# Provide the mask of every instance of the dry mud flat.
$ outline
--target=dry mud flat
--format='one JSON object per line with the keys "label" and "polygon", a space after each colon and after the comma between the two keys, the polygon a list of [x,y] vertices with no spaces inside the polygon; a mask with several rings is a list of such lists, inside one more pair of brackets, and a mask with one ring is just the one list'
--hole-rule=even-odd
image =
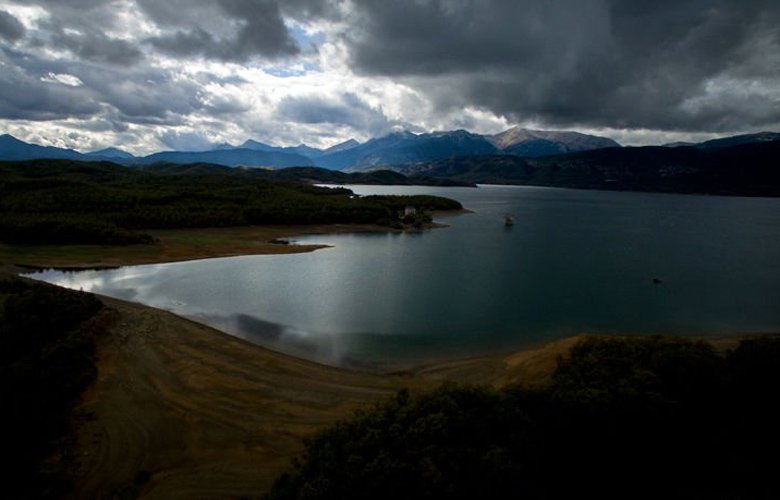
{"label": "dry mud flat", "polygon": [[404,386],[414,392],[436,388],[444,381],[501,385],[512,382],[540,383],[552,373],[557,355],[565,354],[576,339],[570,339],[517,353],[441,363],[402,373],[372,373],[328,367],[264,349],[169,313],[135,304],[104,298],[107,308],[98,319],[110,325],[98,345],[98,379],[77,407],[77,433],[68,452],[55,467],[68,469],[76,485],[75,497],[85,498],[139,495],[150,498],[204,498],[257,497],[269,489],[275,477],[289,466],[291,459],[303,450],[302,438],[348,415],[356,409],[390,396]]}

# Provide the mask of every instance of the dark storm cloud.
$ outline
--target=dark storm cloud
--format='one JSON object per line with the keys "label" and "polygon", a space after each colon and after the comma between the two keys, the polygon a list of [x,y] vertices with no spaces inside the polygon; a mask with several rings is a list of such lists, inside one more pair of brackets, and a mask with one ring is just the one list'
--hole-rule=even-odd
{"label": "dark storm cloud", "polygon": [[118,65],[130,65],[138,63],[143,57],[141,50],[132,42],[124,39],[108,36],[106,32],[113,29],[123,29],[122,22],[118,15],[118,2],[93,0],[52,1],[40,0],[36,2],[28,2],[27,4],[37,3],[47,11],[48,15],[36,23],[34,35],[30,41],[30,46],[36,48],[47,48],[57,50],[68,50],[78,60]]}
{"label": "dark storm cloud", "polygon": [[296,97],[289,97],[282,100],[277,108],[277,116],[280,120],[308,124],[326,124],[344,125],[376,135],[386,132],[390,129],[390,124],[382,110],[371,107],[356,95],[351,93],[347,93],[335,98],[327,98],[318,96]]}
{"label": "dark storm cloud", "polygon": [[[145,57],[142,44],[127,37],[129,31],[120,14],[122,3],[99,0],[79,0],[67,2],[36,1],[48,14],[37,18],[22,42],[0,48],[0,118],[38,121],[74,118],[109,124],[114,129],[128,124],[179,125],[194,114],[219,115],[246,111],[247,105],[230,92],[211,94],[204,89],[206,85],[239,85],[246,82],[239,77],[217,76],[204,71],[193,77],[185,77],[176,65],[161,67]],[[17,40],[24,34],[24,27],[12,15],[0,15],[1,43],[5,40]],[[193,15],[201,15],[204,20],[219,18],[206,10],[193,9]],[[220,17],[233,19],[220,10]],[[184,10],[184,4],[174,6]],[[28,6],[34,2],[24,2]]]}
{"label": "dark storm cloud", "polygon": [[[134,124],[177,125],[242,113],[265,98],[267,92],[288,92],[260,84],[255,95],[245,94],[252,82],[230,75],[219,62],[245,63],[269,74],[294,75],[307,97],[288,97],[270,114],[307,133],[349,127],[367,134],[382,134],[397,124],[358,94],[323,96],[316,86],[331,71],[344,78],[341,49],[346,47],[349,69],[362,76],[379,76],[372,96],[416,94],[413,98],[387,103],[394,116],[417,115],[423,122],[470,126],[477,118],[472,114],[457,118],[463,108],[487,110],[512,122],[534,122],[542,127],[648,129],[668,131],[748,131],[780,124],[780,3],[775,0],[655,0],[317,0],[6,0],[0,14],[0,117],[39,120],[93,117],[94,127]],[[405,84],[416,92],[386,92],[395,83]],[[190,59],[213,61],[213,68]],[[43,8],[24,11],[14,9],[33,6]],[[323,43],[326,51],[308,47]],[[316,60],[333,54],[334,61]],[[273,70],[263,64],[275,60]],[[318,77],[306,80],[311,71]]]}
{"label": "dark storm cloud", "polygon": [[10,42],[16,41],[23,37],[26,31],[24,25],[12,15],[5,11],[0,11],[0,38],[4,39]]}
{"label": "dark storm cloud", "polygon": [[116,110],[119,119],[128,123],[170,125],[180,124],[185,116],[201,111],[208,111],[209,106],[204,97],[200,84],[191,80],[183,80],[174,73],[151,67],[136,67],[129,69],[114,67],[98,67],[91,65],[82,65],[74,72],[99,98],[105,104]]}
{"label": "dark storm cloud", "polygon": [[32,0],[23,3],[30,5],[35,4],[48,7],[46,8],[61,8],[84,12],[99,7],[101,7],[118,3],[118,0]]}
{"label": "dark storm cloud", "polygon": [[[0,72],[0,117],[13,119],[52,120],[74,117],[83,118],[93,116],[126,123],[165,125],[177,125],[182,123],[186,116],[199,112],[219,113],[227,109],[236,111],[241,109],[240,105],[226,98],[216,101],[203,94],[201,84],[193,80],[184,80],[174,73],[149,66],[139,65],[128,67],[100,65],[70,61],[52,61],[14,52],[4,54],[0,51],[0,63],[4,71]],[[73,75],[80,83],[76,86],[69,86],[58,81],[49,75]]]}
{"label": "dark storm cloud", "polygon": [[285,16],[295,19],[300,20],[338,19],[340,16],[339,5],[346,3],[342,0],[280,0],[279,6]]}
{"label": "dark storm cloud", "polygon": [[197,56],[226,61],[245,61],[254,57],[275,58],[299,54],[300,49],[287,29],[277,2],[269,0],[223,0],[219,2],[212,2],[177,0],[164,2],[152,0],[138,0],[139,4],[159,26],[174,28],[173,32],[150,39],[149,43],[162,51],[179,56]]}
{"label": "dark storm cloud", "polygon": [[597,51],[603,48],[604,36],[589,38],[596,32],[592,27],[603,28],[606,11],[600,0],[560,0],[556,2],[541,0],[426,1],[406,0],[392,2],[364,0],[356,2],[357,14],[346,36],[353,50],[353,59],[356,66],[369,72],[395,76],[452,74],[463,71],[476,73],[486,70],[531,63],[538,65],[553,58],[560,64],[566,64],[580,53]]}
{"label": "dark storm cloud", "polygon": [[[735,2],[728,0],[659,1],[629,0],[460,0],[401,0],[397,1],[357,0],[350,30],[344,34],[354,69],[365,74],[400,78],[431,96],[442,110],[470,105],[483,107],[516,120],[534,120],[560,126],[582,125],[624,128],[641,127],[665,129],[730,129],[780,122],[780,107],[775,97],[756,91],[746,98],[738,85],[746,78],[760,87],[771,88],[780,84],[780,68],[775,54],[780,53],[780,3],[761,0]],[[719,100],[706,100],[715,83],[720,82]]]}
{"label": "dark storm cloud", "polygon": [[44,24],[66,27],[83,31],[101,32],[110,29],[122,29],[124,21],[121,15],[125,2],[121,0],[26,0],[22,1],[16,0],[16,3],[28,6],[37,5],[43,8],[49,15],[48,19]]}
{"label": "dark storm cloud", "polygon": [[60,30],[52,37],[54,42],[68,49],[80,59],[95,62],[119,65],[133,65],[141,60],[142,54],[140,50],[132,44],[124,40],[108,38],[105,34],[98,32],[70,35]]}
{"label": "dark storm cloud", "polygon": [[[255,58],[276,59],[300,54],[300,48],[290,33],[283,17],[302,19],[315,19],[331,11],[328,3],[312,0],[292,0],[280,3],[275,0],[165,0],[136,0],[131,6],[144,14],[161,33],[146,40],[146,48],[178,57],[198,57],[223,61],[242,62]],[[140,40],[128,40],[107,35],[112,29],[121,31],[124,27],[121,14],[124,3],[114,0],[76,0],[70,1],[32,0],[24,5],[38,4],[50,15],[37,26],[37,37],[33,43],[39,47],[70,50],[74,56],[84,60],[121,65],[135,64],[143,58],[144,46]],[[16,20],[10,14],[0,17],[0,37],[17,37]]]}
{"label": "dark storm cloud", "polygon": [[100,106],[94,99],[89,91],[79,86],[70,86],[54,81],[44,81],[40,72],[37,77],[25,69],[19,66],[1,50],[0,53],[0,108],[0,118],[11,119],[24,119],[36,121],[61,119],[75,117],[81,118],[90,116],[100,111]]}

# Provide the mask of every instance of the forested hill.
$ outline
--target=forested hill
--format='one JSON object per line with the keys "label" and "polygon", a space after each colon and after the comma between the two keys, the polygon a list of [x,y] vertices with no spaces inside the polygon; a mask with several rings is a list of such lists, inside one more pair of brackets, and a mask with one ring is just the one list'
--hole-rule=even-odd
{"label": "forested hill", "polygon": [[761,143],[745,144],[706,150],[692,147],[645,147],[611,148],[539,158],[523,158],[505,155],[456,158],[434,162],[410,164],[393,167],[396,171],[409,175],[424,175],[432,177],[476,183],[511,184],[595,189],[756,196],[780,196],[780,141]]}
{"label": "forested hill", "polygon": [[463,208],[457,201],[433,196],[378,196],[356,197],[350,190],[323,188],[301,183],[279,182],[224,172],[207,165],[194,165],[189,173],[163,173],[131,169],[114,164],[61,160],[36,160],[38,161],[0,163],[0,241],[8,243],[151,244],[154,240],[142,231],[148,229],[241,226],[259,224],[304,224],[359,223],[398,225],[398,213],[408,204],[424,210],[450,210]]}
{"label": "forested hill", "polygon": [[171,163],[158,163],[151,165],[137,168],[149,172],[171,174],[215,173],[240,177],[273,181],[315,184],[397,185],[458,186],[475,187],[474,183],[460,181],[414,174],[408,176],[389,169],[349,173],[316,167],[292,167],[280,169],[265,169],[246,167],[230,167],[206,163],[183,164]]}

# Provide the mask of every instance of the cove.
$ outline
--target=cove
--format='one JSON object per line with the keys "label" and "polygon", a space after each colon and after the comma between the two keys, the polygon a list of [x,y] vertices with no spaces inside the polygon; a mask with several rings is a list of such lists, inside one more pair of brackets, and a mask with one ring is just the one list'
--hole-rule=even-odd
{"label": "cove", "polygon": [[[298,237],[299,243],[332,245],[328,248],[305,254],[246,256],[81,272],[42,271],[29,276],[52,283],[125,299],[168,310],[269,348],[333,365],[397,367],[440,358],[474,355],[528,345],[584,332],[639,335],[662,334],[693,336],[780,331],[780,199],[570,190],[566,189],[502,186],[463,188],[348,186],[358,194],[431,194],[455,198],[473,213],[438,220],[451,227],[415,233],[363,233]],[[514,226],[504,226],[505,213],[513,214]]]}

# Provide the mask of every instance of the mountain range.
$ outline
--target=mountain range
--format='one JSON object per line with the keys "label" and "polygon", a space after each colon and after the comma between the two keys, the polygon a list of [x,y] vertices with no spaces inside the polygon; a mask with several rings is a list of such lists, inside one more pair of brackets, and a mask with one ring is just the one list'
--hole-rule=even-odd
{"label": "mountain range", "polygon": [[618,143],[611,139],[572,132],[537,131],[515,127],[495,135],[481,135],[462,130],[416,134],[408,131],[396,132],[361,143],[352,139],[326,149],[318,149],[303,144],[292,147],[278,147],[249,139],[240,145],[220,144],[207,151],[165,151],[139,157],[113,147],[83,154],[74,150],[28,144],[9,135],[0,136],[0,160],[56,159],[105,160],[131,166],[146,165],[159,162],[182,163],[211,163],[229,166],[283,167],[298,166],[315,166],[335,170],[368,170],[383,166],[447,159],[466,156],[504,154],[533,157],[609,147],[620,147]]}
{"label": "mountain range", "polygon": [[[319,169],[338,170],[348,173],[363,173],[387,168],[425,183],[467,183],[526,184],[571,187],[687,192],[758,193],[774,194],[778,185],[774,171],[769,165],[780,151],[780,133],[766,132],[715,139],[697,144],[678,143],[651,147],[622,147],[611,139],[567,131],[539,131],[515,127],[499,134],[481,135],[462,130],[420,134],[397,132],[361,143],[352,139],[327,149],[318,149],[307,146],[279,147],[249,140],[239,145],[221,144],[208,151],[165,151],[139,158],[117,148],[108,148],[89,153],[25,143],[9,135],[0,135],[0,160],[59,159],[90,161],[107,161],[135,167],[163,164],[184,164],[262,167],[304,167],[309,169],[286,174],[321,182],[350,180],[342,177],[336,178]],[[372,178],[371,182],[389,181],[391,176],[385,172],[381,178]]]}
{"label": "mountain range", "polygon": [[609,190],[756,196],[780,196],[780,167],[777,160],[780,156],[780,134],[773,140],[767,140],[768,134],[762,134],[758,140],[750,142],[744,137],[713,144],[669,147],[659,146],[608,148],[535,158],[506,155],[472,156],[394,166],[393,171],[409,176],[422,176],[476,184],[510,184]]}
{"label": "mountain range", "polygon": [[537,157],[621,146],[612,139],[569,131],[545,131],[524,129],[518,127],[514,127],[501,133],[486,137],[490,143],[507,154],[525,157]]}
{"label": "mountain range", "polygon": [[23,142],[8,134],[0,135],[0,160],[9,161],[20,161],[32,159],[90,159],[88,156],[71,149],[66,149],[49,146],[40,146]]}
{"label": "mountain range", "polygon": [[[780,171],[777,161],[780,156],[780,134],[770,132],[724,138],[693,145],[682,144],[639,147],[610,147],[542,156],[517,156],[498,149],[488,139],[461,131],[456,133],[420,134],[395,134],[360,144],[350,143],[327,153],[320,151],[315,158],[303,156],[303,147],[292,148],[299,152],[284,152],[276,148],[251,141],[236,147],[227,145],[202,153],[166,152],[138,158],[112,148],[85,154],[70,150],[30,145],[6,135],[0,137],[0,156],[13,160],[25,160],[34,155],[47,157],[30,163],[63,162],[76,168],[84,161],[102,161],[131,165],[135,168],[169,175],[230,173],[234,175],[289,182],[352,184],[390,184],[445,185],[510,184],[609,190],[756,196],[780,196]],[[274,169],[219,165],[225,159],[247,165],[259,158],[287,161],[293,157],[295,163],[329,161],[331,166],[350,165],[341,171],[308,165]],[[512,141],[512,137],[492,137],[500,146]],[[401,162],[381,167],[380,158]],[[469,151],[484,151],[488,154],[464,154]]]}

